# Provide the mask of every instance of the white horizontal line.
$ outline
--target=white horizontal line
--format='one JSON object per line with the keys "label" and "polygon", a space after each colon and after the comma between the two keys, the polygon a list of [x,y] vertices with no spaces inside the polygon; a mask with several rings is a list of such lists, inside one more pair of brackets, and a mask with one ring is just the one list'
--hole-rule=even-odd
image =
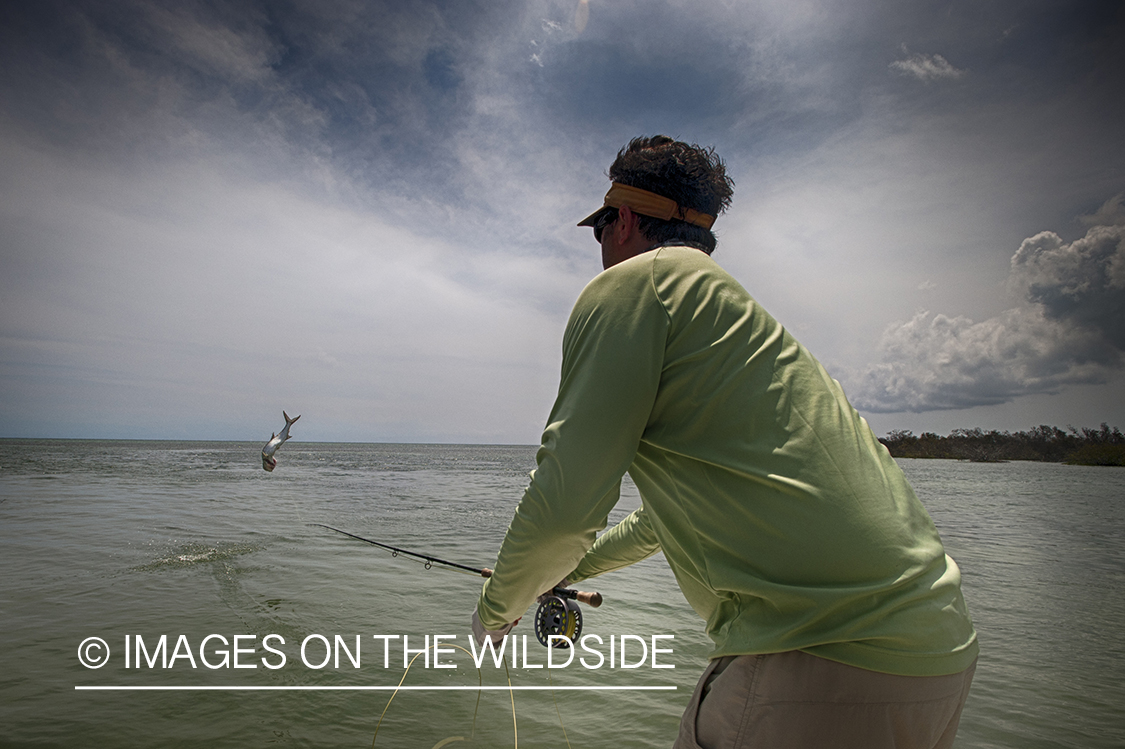
{"label": "white horizontal line", "polygon": [[349,691],[489,691],[544,691],[548,690],[561,691],[607,691],[676,690],[677,686],[505,686],[319,686],[74,686],[75,691],[314,691],[318,690]]}

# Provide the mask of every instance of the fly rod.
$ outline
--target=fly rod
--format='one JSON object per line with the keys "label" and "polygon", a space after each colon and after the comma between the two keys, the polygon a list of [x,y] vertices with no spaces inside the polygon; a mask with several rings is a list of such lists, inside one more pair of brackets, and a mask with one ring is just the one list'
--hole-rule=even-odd
{"label": "fly rod", "polygon": [[[535,618],[536,636],[544,646],[565,648],[581,635],[581,611],[573,601],[579,601],[596,608],[602,604],[602,595],[597,592],[588,592],[557,586],[542,597]],[[330,526],[318,523],[308,523],[309,526],[322,527],[390,551],[393,557],[401,554],[424,560],[426,569],[430,569],[434,563],[470,572],[489,579],[494,571],[489,568],[475,568],[428,555],[414,552],[376,541]],[[562,636],[552,640],[551,636]]]}
{"label": "fly rod", "polygon": [[391,551],[393,556],[400,554],[422,559],[426,561],[426,569],[430,569],[434,563],[440,564],[474,573],[486,578],[492,577],[492,570],[488,568],[474,568],[427,555],[409,551],[356,535],[327,525],[316,523],[311,523],[308,525],[326,528],[342,534]]}

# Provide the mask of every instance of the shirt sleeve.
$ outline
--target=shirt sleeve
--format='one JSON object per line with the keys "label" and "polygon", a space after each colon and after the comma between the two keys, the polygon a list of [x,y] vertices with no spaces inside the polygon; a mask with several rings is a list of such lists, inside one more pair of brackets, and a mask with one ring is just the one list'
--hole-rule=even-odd
{"label": "shirt sleeve", "polygon": [[598,531],[605,528],[608,514],[618,501],[621,478],[632,463],[658,390],[669,320],[653,289],[651,260],[642,256],[626,261],[594,278],[578,299],[564,335],[563,362],[559,392],[537,453],[537,466],[502,543],[493,576],[484,584],[478,603],[478,614],[486,629],[497,629],[521,616],[536,597],[573,571],[594,543]]}
{"label": "shirt sleeve", "polygon": [[565,576],[569,582],[574,583],[636,563],[657,553],[661,548],[648,516],[642,506],[636,510],[607,532],[601,535],[583,558],[575,570]]}

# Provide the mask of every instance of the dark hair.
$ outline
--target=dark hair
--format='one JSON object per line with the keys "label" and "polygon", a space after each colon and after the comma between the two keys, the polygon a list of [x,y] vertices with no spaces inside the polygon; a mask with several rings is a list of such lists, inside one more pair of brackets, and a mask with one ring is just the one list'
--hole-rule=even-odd
{"label": "dark hair", "polygon": [[[676,201],[679,206],[693,209],[716,217],[730,206],[734,183],[726,174],[725,166],[713,149],[678,141],[663,135],[635,138],[619,152],[608,172],[608,177],[614,182],[650,191]],[[716,247],[717,239],[710,230],[677,219],[663,220],[638,214],[640,231],[649,240],[657,243],[680,241],[710,254]]]}

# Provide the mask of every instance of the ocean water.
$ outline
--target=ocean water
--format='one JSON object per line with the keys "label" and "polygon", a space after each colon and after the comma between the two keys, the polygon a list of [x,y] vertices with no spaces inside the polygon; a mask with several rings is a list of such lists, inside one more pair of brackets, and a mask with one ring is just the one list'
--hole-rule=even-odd
{"label": "ocean water", "polygon": [[[513,632],[530,640],[500,667],[487,660],[479,671],[464,651],[481,579],[423,564],[310,524],[323,523],[382,542],[476,567],[490,566],[534,462],[534,446],[285,444],[273,474],[260,469],[259,443],[0,440],[0,747],[171,747],[218,746],[401,747],[636,747],[671,746],[682,710],[704,665],[709,643],[660,556],[582,585],[603,593],[602,608],[582,607],[583,632],[601,637],[586,651],[564,668],[544,669],[547,651],[534,640],[533,609]],[[1125,544],[1125,470],[1029,463],[972,464],[949,461],[900,461],[964,573],[965,592],[981,639],[982,654],[957,747],[1119,747],[1125,744]],[[403,683],[409,687],[493,687],[390,692],[404,677],[404,650],[417,657]],[[640,503],[628,482],[611,524]],[[439,669],[422,649],[435,635],[443,638]],[[617,659],[622,634],[628,641],[624,669]],[[106,661],[88,669],[79,657]],[[616,667],[609,668],[611,636]]]}

